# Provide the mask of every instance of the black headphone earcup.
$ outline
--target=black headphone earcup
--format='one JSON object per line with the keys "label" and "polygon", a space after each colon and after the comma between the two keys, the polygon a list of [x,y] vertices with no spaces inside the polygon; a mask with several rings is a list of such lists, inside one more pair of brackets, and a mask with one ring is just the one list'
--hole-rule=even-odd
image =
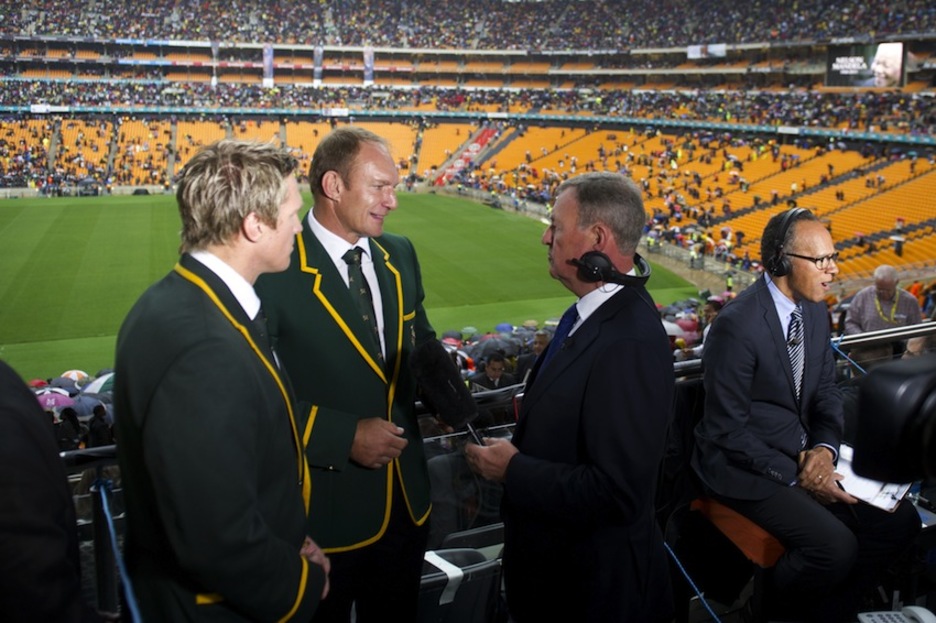
{"label": "black headphone earcup", "polygon": [[634,254],[635,269],[640,273],[638,276],[619,273],[609,257],[600,251],[591,251],[584,254],[579,258],[567,260],[567,263],[577,267],[577,275],[579,280],[586,283],[596,283],[601,282],[635,287],[644,286],[650,276],[651,270],[650,265],[638,254]]}
{"label": "black headphone earcup", "polygon": [[578,268],[578,278],[585,282],[592,283],[606,281],[611,281],[613,278],[613,266],[607,255],[598,251],[591,251],[584,254],[575,263]]}
{"label": "black headphone earcup", "polygon": [[776,255],[770,259],[766,267],[771,276],[780,277],[788,275],[792,268],[790,260],[781,250]]}

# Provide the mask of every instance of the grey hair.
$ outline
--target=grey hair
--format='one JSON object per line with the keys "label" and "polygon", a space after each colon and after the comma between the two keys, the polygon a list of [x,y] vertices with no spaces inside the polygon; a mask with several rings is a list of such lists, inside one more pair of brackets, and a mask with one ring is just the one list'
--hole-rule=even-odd
{"label": "grey hair", "polygon": [[605,172],[590,172],[566,180],[557,189],[557,195],[568,189],[575,192],[579,207],[577,224],[580,230],[600,222],[610,227],[619,251],[625,255],[634,255],[648,217],[644,209],[640,188],[631,179],[619,173]]}

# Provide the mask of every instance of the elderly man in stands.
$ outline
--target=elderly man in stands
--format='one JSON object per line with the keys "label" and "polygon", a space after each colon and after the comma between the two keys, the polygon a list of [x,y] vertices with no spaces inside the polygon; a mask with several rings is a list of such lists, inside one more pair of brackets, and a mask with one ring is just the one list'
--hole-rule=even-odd
{"label": "elderly man in stands", "polygon": [[[874,272],[874,283],[860,290],[853,299],[848,309],[845,324],[845,334],[850,335],[917,324],[923,321],[920,306],[916,298],[904,289],[898,287],[899,277],[896,269],[889,265],[880,265]],[[903,343],[887,343],[852,348],[851,357],[866,369],[892,359],[904,350]]]}

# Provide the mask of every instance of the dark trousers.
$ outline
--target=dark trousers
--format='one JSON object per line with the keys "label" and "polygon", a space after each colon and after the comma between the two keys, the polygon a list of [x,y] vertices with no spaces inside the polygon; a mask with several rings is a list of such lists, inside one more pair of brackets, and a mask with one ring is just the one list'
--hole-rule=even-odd
{"label": "dark trousers", "polygon": [[864,503],[822,505],[799,486],[780,487],[776,494],[763,500],[738,500],[718,496],[719,500],[765,529],[784,545],[786,552],[769,573],[771,597],[767,604],[782,604],[781,613],[824,623],[855,621],[862,593],[876,586],[882,574],[913,541],[920,530],[920,519],[913,505],[904,501],[892,514]]}
{"label": "dark trousers", "polygon": [[416,621],[418,596],[429,527],[429,521],[417,527],[410,517],[397,482],[395,485],[389,525],[383,536],[374,543],[356,550],[328,555],[331,563],[329,596],[320,604],[312,623],[349,623],[352,603],[355,605],[356,623],[371,623],[391,621]]}

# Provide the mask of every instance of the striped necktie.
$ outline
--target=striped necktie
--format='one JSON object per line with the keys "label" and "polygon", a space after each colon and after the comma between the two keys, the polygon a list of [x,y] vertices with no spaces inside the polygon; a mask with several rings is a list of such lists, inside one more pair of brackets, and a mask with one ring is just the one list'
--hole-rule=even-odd
{"label": "striped necktie", "polygon": [[801,306],[797,305],[794,309],[792,313],[787,336],[787,346],[790,359],[795,391],[797,400],[800,400],[804,366],[804,356],[805,352],[804,335]]}

